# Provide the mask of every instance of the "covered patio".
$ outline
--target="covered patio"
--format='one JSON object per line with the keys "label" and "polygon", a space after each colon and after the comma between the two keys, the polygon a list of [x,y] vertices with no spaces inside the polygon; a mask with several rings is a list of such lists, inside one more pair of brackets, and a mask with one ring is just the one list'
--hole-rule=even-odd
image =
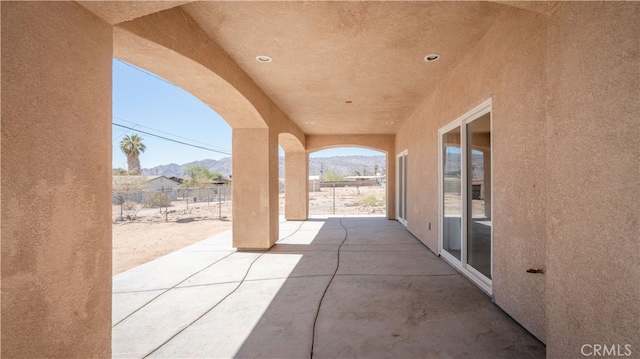
{"label": "covered patio", "polygon": [[113,280],[113,357],[273,357],[288,358],[311,357],[438,357],[544,358],[546,347],[496,306],[486,294],[429,250],[400,224],[382,217],[317,217],[304,221],[280,221],[280,241],[269,251],[239,252],[232,248],[232,232],[226,232],[115,276]]}

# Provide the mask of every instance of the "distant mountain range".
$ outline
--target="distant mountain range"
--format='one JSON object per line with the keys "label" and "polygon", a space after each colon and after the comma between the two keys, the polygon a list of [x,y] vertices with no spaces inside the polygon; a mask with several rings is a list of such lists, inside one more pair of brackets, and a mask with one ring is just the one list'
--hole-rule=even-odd
{"label": "distant mountain range", "polygon": [[[377,156],[345,156],[323,157],[316,157],[310,158],[309,169],[309,175],[319,175],[328,171],[335,172],[344,176],[353,175],[357,173],[364,175],[366,169],[366,175],[373,175],[375,165],[378,165],[378,172],[383,173],[386,168],[385,155]],[[169,177],[184,177],[183,170],[188,167],[197,165],[206,167],[213,172],[219,173],[226,177],[232,174],[232,157],[227,157],[219,160],[215,160],[209,159],[187,163],[181,165],[175,164],[162,165],[151,168],[146,168],[142,169],[142,175],[163,175]],[[279,177],[283,179],[285,170],[284,162],[284,158],[280,156],[279,163]]]}

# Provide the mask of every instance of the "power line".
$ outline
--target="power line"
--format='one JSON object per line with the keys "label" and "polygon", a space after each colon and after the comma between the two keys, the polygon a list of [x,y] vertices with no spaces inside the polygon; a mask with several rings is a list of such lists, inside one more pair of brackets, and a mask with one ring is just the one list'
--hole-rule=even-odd
{"label": "power line", "polygon": [[[222,119],[220,115],[207,104],[194,96],[187,91],[157,75],[144,69],[140,68],[121,60],[115,59],[117,61],[130,69],[140,73],[145,76],[142,77],[129,74],[130,77],[154,91],[161,96],[172,99],[174,103],[178,104],[193,113],[198,113],[202,116],[201,119],[209,123],[209,120],[212,116],[212,114],[202,109],[201,105],[206,107],[217,115]],[[171,86],[188,95],[186,99],[169,90],[168,88],[158,84],[158,83],[153,80],[161,81]],[[224,130],[228,129],[222,125],[217,123],[217,120],[210,123],[220,129]],[[125,68],[119,67],[117,68],[126,73]],[[195,101],[199,104],[196,105],[188,100]]]}
{"label": "power line", "polygon": [[[143,125],[118,117],[114,116],[112,116],[112,118],[117,120],[126,122],[130,124],[135,125],[134,127],[141,127],[161,133],[186,140],[215,148],[218,150],[227,150],[227,148],[222,147],[218,146],[214,146],[207,143],[196,140],[171,133],[163,131],[158,129]],[[129,132],[128,130],[124,133]]]}
{"label": "power line", "polygon": [[148,135],[169,141],[189,146],[209,151],[223,154],[227,155],[231,155],[231,153],[226,152],[200,146],[184,142],[169,138],[161,136],[151,133],[136,129],[113,122],[111,123],[115,126],[116,126],[127,129],[142,133]]}

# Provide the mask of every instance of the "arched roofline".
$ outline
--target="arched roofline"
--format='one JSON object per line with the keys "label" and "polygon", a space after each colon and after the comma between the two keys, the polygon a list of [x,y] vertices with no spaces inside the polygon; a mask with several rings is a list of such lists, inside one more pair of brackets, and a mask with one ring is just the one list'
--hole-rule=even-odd
{"label": "arched roofline", "polygon": [[332,148],[343,147],[359,147],[379,151],[389,155],[393,154],[395,150],[395,135],[306,135],[306,150],[310,153]]}
{"label": "arched roofline", "polygon": [[303,143],[294,135],[290,133],[279,133],[278,139],[279,145],[284,149],[285,153],[290,152],[305,152],[305,147]]}
{"label": "arched roofline", "polygon": [[250,128],[268,128],[276,133],[288,133],[297,138],[304,148],[305,138],[304,133],[287,116],[255,83],[199,26],[186,12],[179,8],[174,8],[118,24],[114,28],[114,56],[153,72],[190,92],[215,110],[233,129]]}
{"label": "arched roofline", "polygon": [[[127,28],[114,27],[114,57],[118,58],[154,73],[189,92],[211,107],[233,128],[267,128],[265,121],[252,103],[230,83],[220,76],[216,68],[200,62],[190,56],[189,49],[181,48],[180,44],[167,44],[156,37],[162,37],[165,32],[157,32],[153,34],[147,34],[148,28],[143,26],[136,26],[129,24]],[[189,36],[189,31],[182,26],[176,25],[177,29],[171,32],[177,38]],[[214,49],[203,48],[199,51],[208,53],[212,58],[216,56]]]}

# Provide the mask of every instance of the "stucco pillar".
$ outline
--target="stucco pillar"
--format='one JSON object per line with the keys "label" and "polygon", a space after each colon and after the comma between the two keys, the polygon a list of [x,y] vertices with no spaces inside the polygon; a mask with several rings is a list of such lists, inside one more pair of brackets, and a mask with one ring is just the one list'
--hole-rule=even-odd
{"label": "stucco pillar", "polygon": [[265,128],[251,129],[233,129],[233,160],[232,164],[233,186],[233,245],[240,250],[261,250],[268,249],[275,244],[278,238],[279,224],[278,217],[279,213],[278,196],[278,136]]}
{"label": "stucco pillar", "polygon": [[1,2],[1,94],[1,270],[1,356],[8,358],[80,357],[103,358],[111,356],[111,103],[112,27],[73,2]]}
{"label": "stucco pillar", "polygon": [[285,218],[288,220],[306,220],[308,217],[309,192],[308,185],[309,181],[308,168],[309,168],[308,161],[309,157],[307,152],[303,151],[292,152],[285,152]]}

